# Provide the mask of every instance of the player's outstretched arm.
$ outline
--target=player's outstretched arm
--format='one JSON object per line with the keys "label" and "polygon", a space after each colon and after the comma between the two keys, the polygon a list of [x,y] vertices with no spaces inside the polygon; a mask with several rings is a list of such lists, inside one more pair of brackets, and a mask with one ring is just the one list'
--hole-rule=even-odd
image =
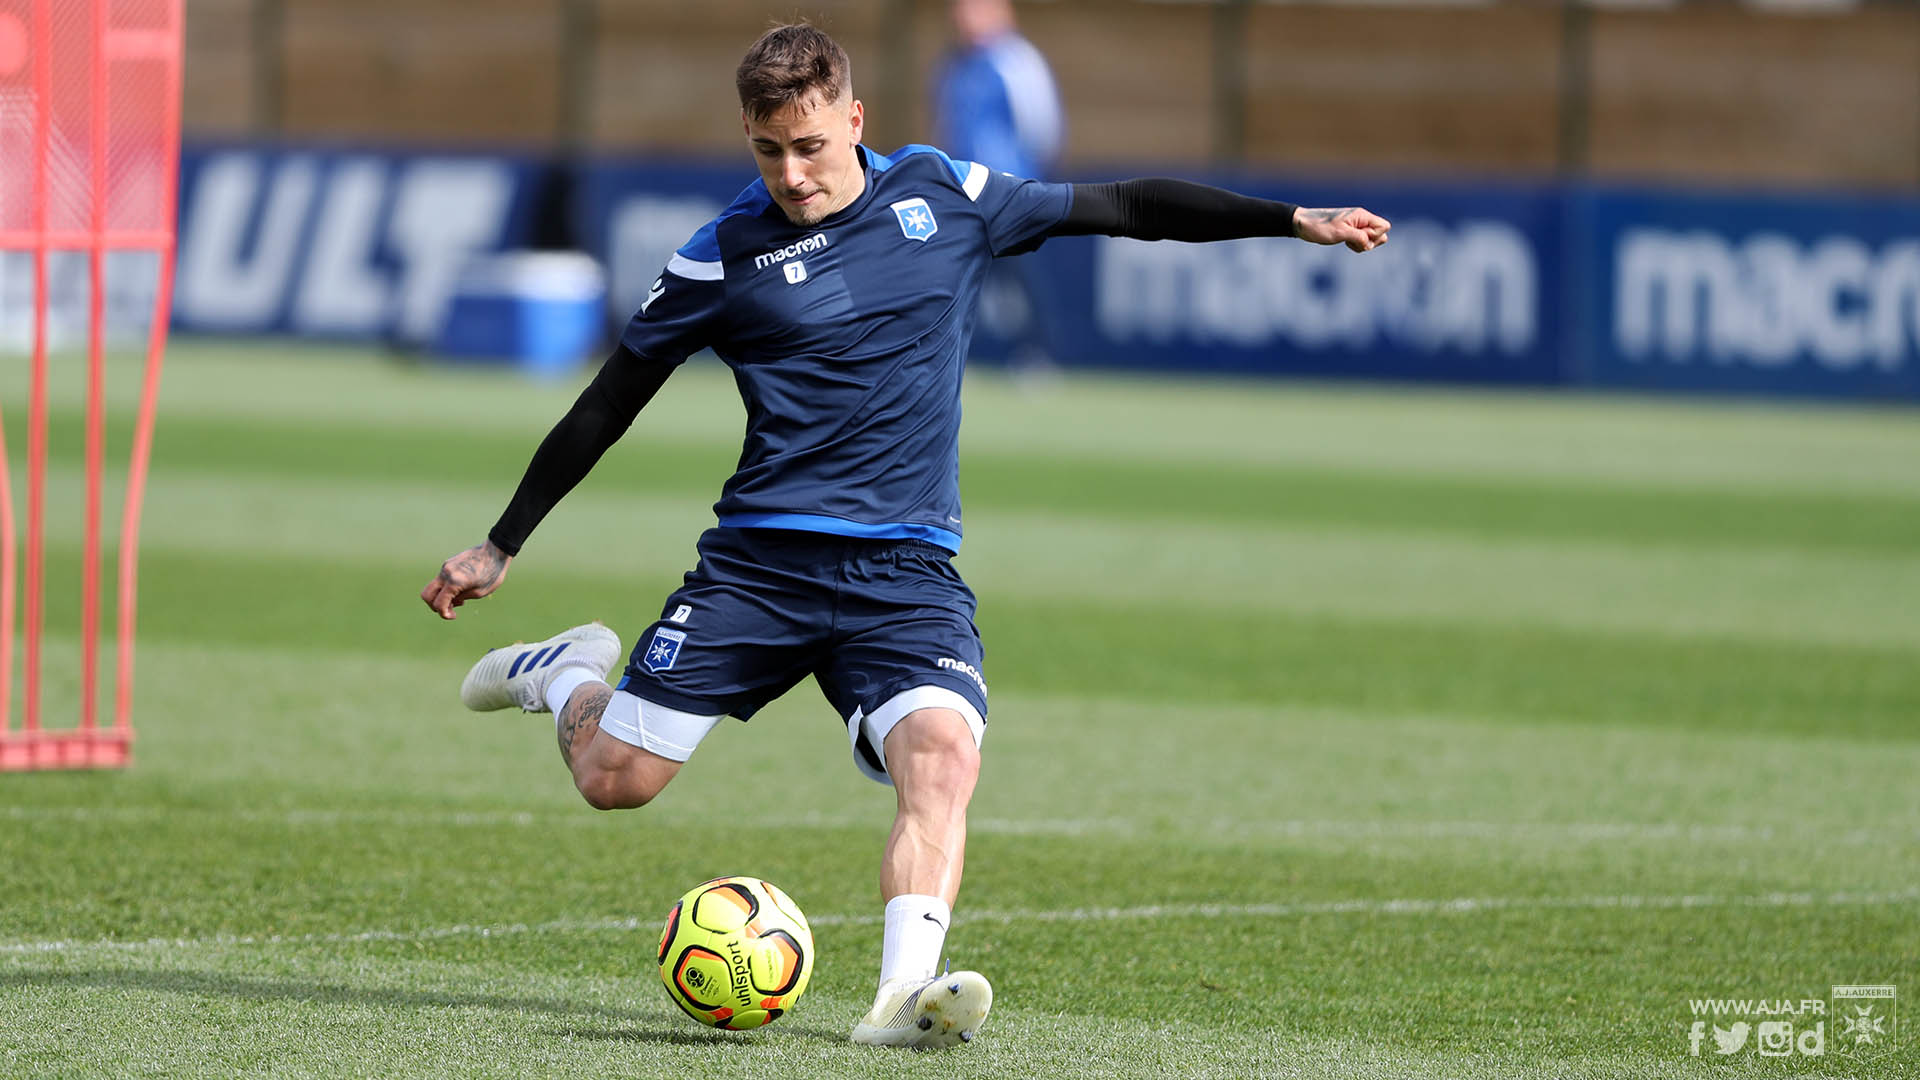
{"label": "player's outstretched arm", "polygon": [[490,594],[503,582],[513,557],[488,540],[446,559],[435,578],[422,589],[421,598],[434,611],[444,619],[451,620],[457,617],[452,610],[470,600],[482,598]]}
{"label": "player's outstretched arm", "polygon": [[1073,202],[1067,216],[1049,232],[1053,235],[1099,234],[1149,240],[1204,242],[1253,237],[1294,237],[1320,244],[1346,243],[1353,251],[1366,251],[1385,243],[1391,226],[1386,219],[1361,208],[1307,209],[1284,202],[1254,198],[1211,186],[1176,179],[1154,178],[1095,184],[1073,184]]}
{"label": "player's outstretched arm", "polygon": [[622,346],[616,349],[564,417],[552,429],[536,451],[512,499],[484,542],[447,560],[434,580],[422,590],[421,600],[444,619],[456,618],[452,609],[490,594],[503,581],[508,565],[546,514],[586,476],[602,455],[626,431],[640,411],[662,385],[675,366],[643,358]]}

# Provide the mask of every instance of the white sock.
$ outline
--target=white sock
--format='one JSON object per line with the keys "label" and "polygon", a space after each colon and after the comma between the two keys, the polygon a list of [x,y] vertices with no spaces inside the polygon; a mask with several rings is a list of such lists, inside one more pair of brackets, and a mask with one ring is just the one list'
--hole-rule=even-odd
{"label": "white sock", "polygon": [[938,897],[904,893],[888,902],[885,909],[885,924],[880,981],[882,985],[893,979],[907,977],[926,978],[936,973],[951,917],[950,907]]}
{"label": "white sock", "polygon": [[558,722],[558,718],[572,694],[582,685],[588,683],[605,683],[588,666],[572,665],[563,668],[553,675],[545,692],[545,701]]}

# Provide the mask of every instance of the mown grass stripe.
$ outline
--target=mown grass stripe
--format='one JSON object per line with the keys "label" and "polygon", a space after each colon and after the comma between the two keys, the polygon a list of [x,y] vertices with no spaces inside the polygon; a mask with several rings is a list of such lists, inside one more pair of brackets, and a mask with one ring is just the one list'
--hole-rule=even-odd
{"label": "mown grass stripe", "polygon": [[[1906,598],[1920,592],[1920,556],[1754,548],[1734,549],[1512,539],[1493,541],[1447,535],[1156,521],[1023,511],[980,511],[959,565],[988,607],[1007,594],[1031,600],[1097,600],[1142,606],[1157,602],[1184,610],[1273,611],[1355,618],[1447,618],[1492,625],[1530,625],[1681,637],[1731,637],[1789,643],[1920,647],[1920,618]],[[265,479],[177,472],[151,485],[150,498],[168,511],[146,528],[142,549],[359,565],[368,571],[411,566],[425,580],[444,555],[469,545],[484,528],[478,507],[491,499],[425,486],[370,487],[338,480],[294,490]],[[578,493],[554,513],[521,559],[509,591],[524,589],[522,574],[589,574],[609,584],[674,580],[692,563],[694,539],[713,519],[701,500]],[[54,470],[48,538],[71,553],[81,534],[78,472]],[[656,597],[635,602],[649,620]],[[623,540],[617,557],[609,557],[609,536]]]}
{"label": "mown grass stripe", "polygon": [[[1650,486],[1566,484],[1537,478],[1433,475],[1347,468],[1048,457],[972,450],[963,457],[963,491],[969,510],[1041,510],[1150,520],[1313,525],[1372,531],[1413,531],[1467,536],[1710,546],[1920,553],[1920,496],[1671,490]],[[178,417],[156,436],[155,469],[270,477],[277,483],[356,481],[510,490],[523,471],[538,437],[473,430],[424,432],[386,425],[270,422],[236,418]],[[650,437],[642,430],[627,436],[596,470],[584,491],[714,499],[737,459],[737,445]],[[72,465],[82,461],[82,413],[53,416],[50,461]]]}
{"label": "mown grass stripe", "polygon": [[[1818,404],[1474,390],[1244,379],[1169,379],[1081,373],[1045,393],[983,370],[968,376],[968,441],[1034,458],[1349,466],[1420,475],[1535,477],[1576,486],[1591,483],[1818,494],[1839,491],[1920,493],[1920,425],[1913,410]],[[553,382],[531,382],[508,370],[444,369],[396,361],[386,353],[294,342],[175,341],[161,403],[163,420],[201,416],[379,424],[416,431],[484,430],[536,440],[569,405],[588,372]],[[665,441],[732,443],[743,415],[732,379],[718,364],[700,358],[675,375],[635,432]],[[139,357],[109,357],[110,415],[129,414],[139,389]],[[74,409],[84,400],[84,364],[55,361],[50,397],[57,408]],[[0,369],[0,400],[21,401],[25,368]]]}
{"label": "mown grass stripe", "polygon": [[[1001,597],[982,607],[978,619],[987,647],[987,679],[995,688],[1048,695],[1076,694],[1178,702],[1249,702],[1486,715],[1510,720],[1597,723],[1736,731],[1761,730],[1908,740],[1920,738],[1920,671],[1911,649],[1654,636],[1519,624],[1484,625],[1448,618],[1353,618],[1284,612],[1185,610],[1169,605]],[[565,627],[590,616],[622,625],[626,611],[656,610],[677,576],[628,583],[612,595],[604,581],[521,572],[489,605],[487,621],[468,620],[455,632],[419,607],[418,591],[431,567],[393,570],[157,550],[143,555],[142,635],[150,641],[274,645],[336,655],[394,652],[466,662],[496,644],[503,628]],[[209,596],[245,597],[244,617],[208,619]],[[49,630],[72,634],[78,620],[70,607],[50,608]],[[56,552],[49,573],[78,577],[68,553]],[[286,585],[294,578],[325,584],[323,599]]]}
{"label": "mown grass stripe", "polygon": [[[1920,839],[1920,825],[1868,824],[1838,830],[1822,825],[1758,825],[1655,822],[1366,821],[1310,819],[1252,820],[1223,817],[1182,822],[1180,831],[1261,837],[1352,839],[1539,841],[1603,844],[1630,843],[1745,844],[1805,839],[1847,847]],[[0,819],[118,825],[196,820],[291,829],[360,828],[370,826],[416,830],[469,829],[609,829],[610,818],[572,813],[539,813],[528,811],[392,811],[303,808],[264,810],[156,805],[94,806],[0,806]],[[1170,827],[1126,818],[1012,818],[970,815],[967,829],[974,835],[1080,837],[1148,837],[1170,831]],[[881,823],[873,817],[805,812],[761,820],[757,828],[784,831],[871,830]],[[676,825],[692,824],[689,818],[669,809],[648,811],[647,820]]]}
{"label": "mown grass stripe", "polygon": [[[1904,906],[1920,902],[1920,888],[1875,892],[1776,892],[1734,896],[1707,894],[1651,895],[1628,894],[1566,897],[1488,897],[1360,899],[1292,903],[1210,904],[1159,904],[1124,907],[1085,907],[1065,909],[955,911],[954,925],[1143,921],[1177,919],[1267,919],[1309,916],[1457,916],[1507,912],[1605,910],[1693,910]],[[591,920],[564,919],[538,923],[467,924],[406,930],[383,929],[292,935],[220,935],[186,938],[0,941],[0,955],[143,951],[414,942],[463,937],[484,938],[547,934],[655,932],[654,921],[627,918]],[[813,927],[883,924],[882,913],[829,913],[808,918]]]}

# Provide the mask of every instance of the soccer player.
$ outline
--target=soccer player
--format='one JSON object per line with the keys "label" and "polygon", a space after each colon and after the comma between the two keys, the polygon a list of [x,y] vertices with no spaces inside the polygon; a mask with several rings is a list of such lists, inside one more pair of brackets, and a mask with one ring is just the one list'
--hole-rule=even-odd
{"label": "soccer player", "polygon": [[461,698],[471,708],[554,712],[560,752],[582,796],[596,809],[639,808],[657,796],[724,715],[745,719],[811,673],[845,722],[856,767],[895,790],[898,811],[880,865],[886,924],[875,1005],[851,1033],[855,1043],[926,1048],[970,1040],[992,1004],[988,980],[971,971],[936,974],[961,877],[967,810],[989,709],[974,597],[950,562],[962,543],[957,458],[961,376],[981,280],[992,258],[1031,251],[1052,235],[1097,234],[1190,241],[1284,235],[1365,252],[1387,241],[1389,222],[1363,209],[1304,209],[1165,178],[1070,186],[1015,177],[917,145],[884,156],[862,146],[863,105],[853,97],[847,53],[820,29],[793,24],[772,29],[750,47],[736,74],[746,137],[762,176],[674,254],[604,366],[536,451],[514,496],[484,542],[447,560],[420,596],[441,618],[500,587],[512,560],[546,513],[581,480],[687,355],[708,346],[733,370],[749,415],[743,453],[716,506],[718,524],[699,539],[697,564],[637,640],[616,686],[602,680],[622,655],[617,635],[593,622],[540,642],[490,651],[466,676]]}

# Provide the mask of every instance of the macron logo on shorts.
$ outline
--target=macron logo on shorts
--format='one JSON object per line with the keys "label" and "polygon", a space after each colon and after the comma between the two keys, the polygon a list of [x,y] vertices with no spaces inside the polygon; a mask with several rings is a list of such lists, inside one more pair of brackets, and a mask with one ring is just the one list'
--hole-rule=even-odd
{"label": "macron logo on shorts", "polygon": [[987,692],[987,686],[980,672],[973,665],[948,657],[941,657],[936,662],[936,666],[946,670],[957,671],[966,675],[977,685],[984,696]]}

